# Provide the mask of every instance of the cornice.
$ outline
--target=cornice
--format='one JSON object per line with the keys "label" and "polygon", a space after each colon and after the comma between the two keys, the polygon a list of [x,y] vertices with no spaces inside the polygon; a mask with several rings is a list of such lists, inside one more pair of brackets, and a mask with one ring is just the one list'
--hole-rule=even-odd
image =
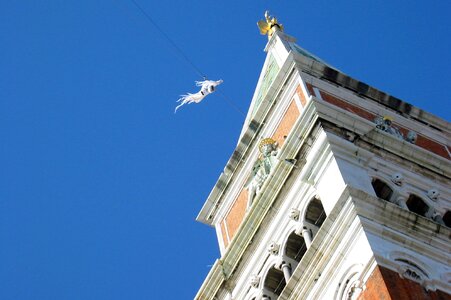
{"label": "cornice", "polygon": [[312,97],[312,100],[315,104],[320,118],[328,121],[338,126],[354,132],[358,134],[360,139],[380,148],[411,161],[438,174],[451,178],[451,166],[450,161],[440,156],[415,145],[399,139],[389,134],[376,129],[375,124],[351,113],[326,102],[319,100],[315,97]]}
{"label": "cornice", "polygon": [[321,62],[298,54],[294,56],[297,65],[302,71],[315,77],[321,80],[329,82],[347,89],[389,108],[405,116],[407,116],[424,124],[429,125],[437,130],[445,132],[448,134],[451,132],[451,123],[430,113],[390,95],[367,84],[351,77]]}

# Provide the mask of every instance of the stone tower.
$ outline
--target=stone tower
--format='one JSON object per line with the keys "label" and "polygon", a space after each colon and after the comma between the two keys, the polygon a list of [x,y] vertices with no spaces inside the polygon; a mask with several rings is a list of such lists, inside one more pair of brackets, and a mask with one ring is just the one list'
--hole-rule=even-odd
{"label": "stone tower", "polygon": [[294,38],[286,34],[276,19],[266,15],[266,20],[258,22],[261,32],[268,35],[267,56],[237,146],[196,219],[216,229],[221,255],[212,268],[196,296],[198,300],[322,299],[329,300],[364,299],[451,299],[451,200],[450,179],[451,173],[449,139],[450,123],[355,79],[345,74],[298,46]]}

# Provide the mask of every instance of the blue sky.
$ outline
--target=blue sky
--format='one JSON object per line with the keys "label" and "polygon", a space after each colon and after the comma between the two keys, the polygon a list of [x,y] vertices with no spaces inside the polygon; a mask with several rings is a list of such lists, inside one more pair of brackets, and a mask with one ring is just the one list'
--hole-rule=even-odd
{"label": "blue sky", "polygon": [[[193,81],[201,79],[193,69],[129,0],[54,1],[0,1],[0,299],[192,299],[219,253],[214,230],[194,220],[235,147],[244,117],[217,94],[213,94],[200,104],[182,107],[177,114],[173,113],[179,94],[197,91]],[[168,1],[136,0],[200,70],[210,78],[225,80],[219,88],[241,111],[247,111],[265,56],[266,37],[259,35],[256,23],[268,8],[284,25],[287,33],[296,37],[299,45],[351,76],[448,120],[451,114],[448,91],[451,84],[449,50],[451,46],[451,2],[447,1],[221,1]]]}

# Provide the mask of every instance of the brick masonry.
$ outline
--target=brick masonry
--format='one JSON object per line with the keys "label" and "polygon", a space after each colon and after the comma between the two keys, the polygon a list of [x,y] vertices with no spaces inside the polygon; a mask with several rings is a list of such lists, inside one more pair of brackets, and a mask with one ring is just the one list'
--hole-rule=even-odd
{"label": "brick masonry", "polygon": [[399,274],[384,267],[379,266],[375,268],[365,285],[366,287],[363,292],[359,295],[358,300],[424,300],[428,299],[435,300],[451,300],[451,295],[448,294],[439,290],[433,291],[427,291],[418,283],[408,279],[401,278]]}
{"label": "brick masonry", "polygon": [[227,246],[230,241],[236,233],[241,223],[245,216],[247,203],[247,194],[248,196],[247,190],[243,187],[239,195],[232,206],[232,207],[225,219],[225,223],[227,227],[227,232],[228,230],[230,240],[228,241],[225,240],[225,246]]}
{"label": "brick masonry", "polygon": [[281,121],[272,137],[276,142],[278,142],[280,148],[282,146],[286,137],[289,133],[294,124],[298,118],[300,114],[300,112],[294,100],[292,100],[284,116]]}
{"label": "brick masonry", "polygon": [[302,90],[301,86],[299,86],[296,88],[296,92],[299,97],[301,103],[303,107],[305,107],[307,103],[307,101],[305,95]]}

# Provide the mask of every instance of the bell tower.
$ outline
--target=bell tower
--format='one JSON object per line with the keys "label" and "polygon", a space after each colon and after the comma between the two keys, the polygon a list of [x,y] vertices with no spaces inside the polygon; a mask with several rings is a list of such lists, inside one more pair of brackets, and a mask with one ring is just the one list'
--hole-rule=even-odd
{"label": "bell tower", "polygon": [[286,34],[277,19],[266,13],[265,19],[258,22],[260,32],[268,36],[265,60],[238,143],[196,219],[215,228],[221,253],[195,297],[199,300],[323,299],[328,300],[365,299],[451,299],[451,204],[450,123],[345,74],[296,44],[296,39]]}

